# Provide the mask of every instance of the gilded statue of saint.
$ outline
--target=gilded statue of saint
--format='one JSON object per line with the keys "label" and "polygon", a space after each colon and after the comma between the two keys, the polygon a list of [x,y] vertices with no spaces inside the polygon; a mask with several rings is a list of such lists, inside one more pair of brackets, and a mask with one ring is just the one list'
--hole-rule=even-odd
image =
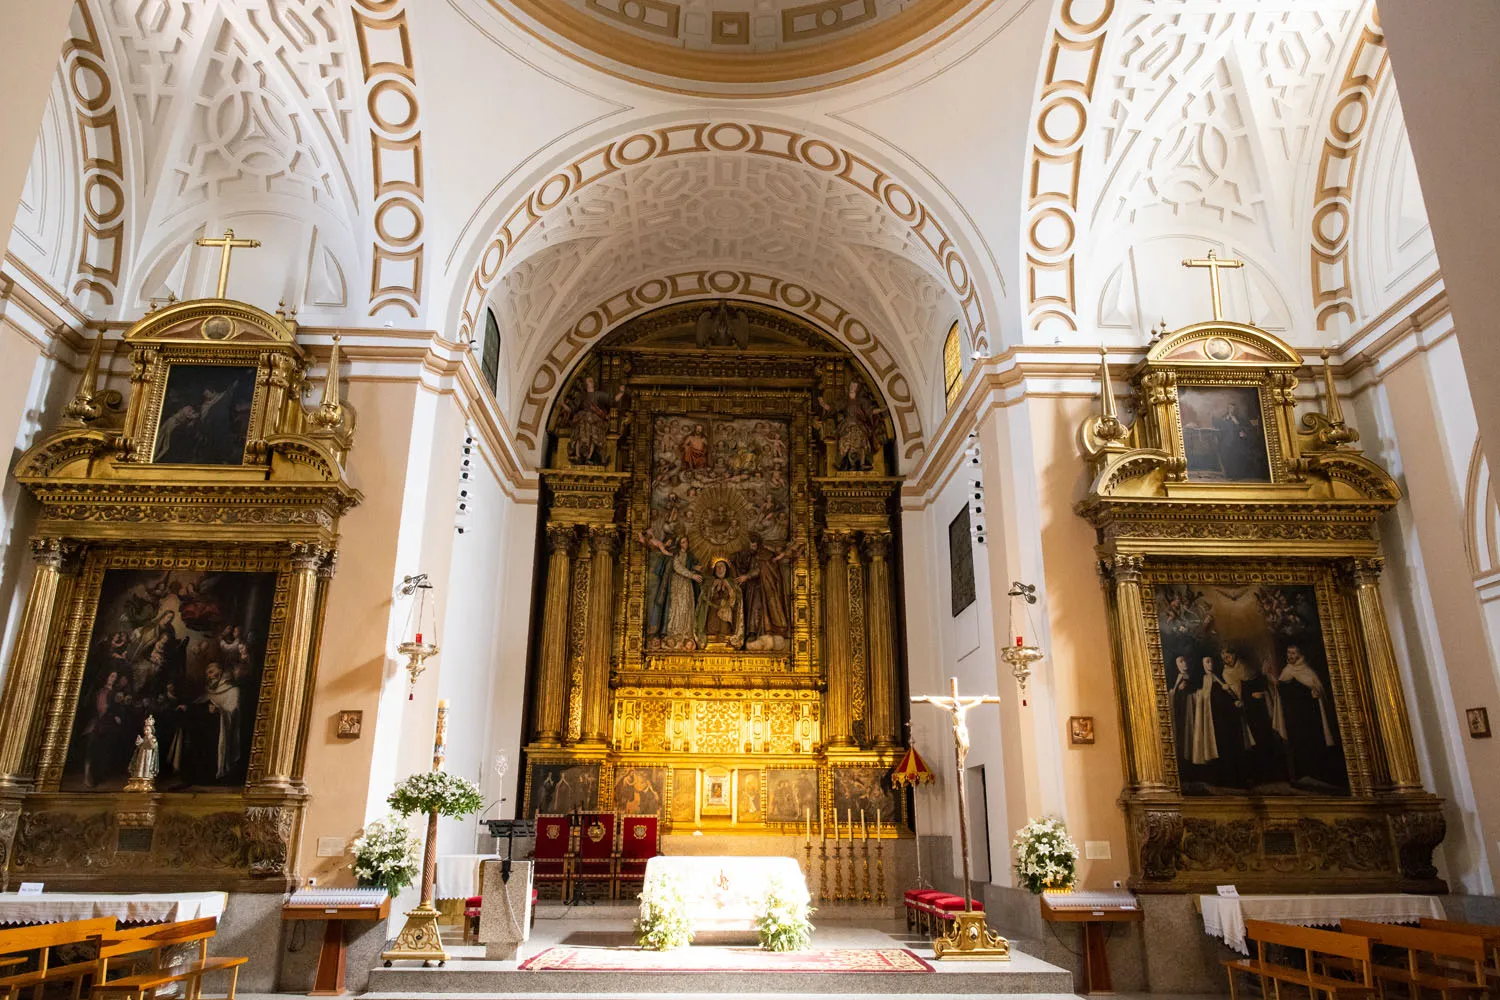
{"label": "gilded statue of saint", "polygon": [[602,465],[606,462],[605,448],[610,416],[614,407],[625,395],[624,385],[613,395],[597,388],[593,376],[584,378],[584,386],[575,401],[569,403],[565,418],[570,429],[569,458],[574,465]]}
{"label": "gilded statue of saint", "polygon": [[744,646],[744,610],[743,595],[739,584],[732,572],[728,560],[721,557],[713,561],[710,577],[704,582],[700,592],[696,614],[697,632],[700,644],[726,644],[737,649]]}
{"label": "gilded statue of saint", "polygon": [[837,444],[837,468],[843,471],[868,471],[872,468],[874,456],[881,444],[881,409],[865,393],[862,383],[856,379],[849,382],[846,398],[835,408],[822,399],[818,400],[820,408],[833,419]]}

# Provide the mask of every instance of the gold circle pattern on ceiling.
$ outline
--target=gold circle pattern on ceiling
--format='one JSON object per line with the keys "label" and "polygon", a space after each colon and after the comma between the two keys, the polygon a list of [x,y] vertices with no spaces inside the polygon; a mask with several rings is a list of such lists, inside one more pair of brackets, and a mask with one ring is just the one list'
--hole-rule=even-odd
{"label": "gold circle pattern on ceiling", "polygon": [[707,10],[692,9],[682,0],[489,0],[496,9],[520,27],[563,52],[604,72],[657,88],[689,94],[720,95],[729,90],[747,96],[784,96],[856,79],[910,58],[958,31],[991,0],[710,0]]}

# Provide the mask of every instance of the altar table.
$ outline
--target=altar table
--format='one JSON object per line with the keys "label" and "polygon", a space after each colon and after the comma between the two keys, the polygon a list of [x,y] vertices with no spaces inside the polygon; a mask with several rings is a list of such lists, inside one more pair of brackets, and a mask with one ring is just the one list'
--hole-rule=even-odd
{"label": "altar table", "polygon": [[122,923],[154,923],[222,916],[227,904],[227,894],[220,891],[130,894],[45,892],[36,895],[0,894],[0,924],[45,924],[112,916]]}
{"label": "altar table", "polygon": [[810,900],[803,873],[797,861],[788,857],[731,857],[659,855],[648,860],[643,892],[649,893],[655,881],[672,878],[678,882],[685,899],[688,917],[695,931],[728,930],[755,930],[755,920],[760,913],[764,899],[773,883],[780,883],[783,893],[805,902]]}
{"label": "altar table", "polygon": [[1200,896],[1205,933],[1223,939],[1227,946],[1248,955],[1245,932],[1245,919],[1252,919],[1304,926],[1335,926],[1343,917],[1381,923],[1415,923],[1423,917],[1446,919],[1440,900],[1433,896],[1393,894],[1309,895],[1256,895],[1236,897]]}

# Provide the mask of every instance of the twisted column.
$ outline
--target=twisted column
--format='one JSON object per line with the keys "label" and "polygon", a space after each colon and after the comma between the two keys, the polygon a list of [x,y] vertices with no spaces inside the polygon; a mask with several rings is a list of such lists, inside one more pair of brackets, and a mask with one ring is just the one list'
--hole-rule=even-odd
{"label": "twisted column", "polygon": [[850,656],[848,632],[848,570],[847,553],[852,533],[844,530],[829,530],[824,533],[826,564],[824,579],[824,600],[826,635],[825,647],[827,688],[826,699],[826,714],[823,727],[826,745],[830,747],[846,747],[854,745],[852,738]]}
{"label": "twisted column", "polygon": [[613,600],[614,558],[619,541],[615,525],[590,526],[588,533],[592,548],[592,563],[589,577],[588,622],[582,669],[582,709],[580,741],[585,744],[601,745],[607,742],[605,728],[609,723],[608,702]]}
{"label": "twisted column", "polygon": [[536,743],[543,745],[560,745],[563,736],[567,701],[568,619],[572,558],[575,535],[572,525],[549,524],[546,529],[549,556],[544,601],[539,671],[536,693]]}
{"label": "twisted column", "polygon": [[1143,619],[1143,601],[1141,585],[1144,559],[1135,555],[1117,555],[1101,564],[1101,570],[1112,587],[1112,607],[1118,639],[1118,670],[1126,694],[1128,747],[1132,769],[1132,784],[1138,789],[1164,789],[1167,784],[1164,755],[1156,724],[1154,680]]}
{"label": "twisted column", "polygon": [[0,698],[0,791],[28,788],[32,782],[25,765],[30,735],[44,691],[50,686],[45,675],[53,623],[65,589],[65,579],[76,572],[77,562],[70,558],[79,548],[73,543],[53,538],[36,538],[30,542],[35,566],[32,586],[27,599],[11,661],[5,676],[3,694]]}
{"label": "twisted column", "polygon": [[888,556],[891,537],[890,531],[867,533],[868,571],[867,604],[869,682],[869,708],[867,734],[876,749],[897,748],[899,732],[895,629],[893,616],[892,593]]}
{"label": "twisted column", "polygon": [[1421,789],[1421,777],[1415,752],[1399,670],[1396,662],[1379,587],[1379,578],[1383,568],[1383,558],[1355,558],[1347,561],[1342,568],[1359,616],[1369,679],[1369,694],[1372,701],[1388,775],[1393,789]]}

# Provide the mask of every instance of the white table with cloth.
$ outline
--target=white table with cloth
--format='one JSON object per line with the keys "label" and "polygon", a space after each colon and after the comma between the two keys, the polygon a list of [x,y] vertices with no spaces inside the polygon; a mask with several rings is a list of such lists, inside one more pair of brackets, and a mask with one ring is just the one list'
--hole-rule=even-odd
{"label": "white table with cloth", "polygon": [[664,882],[675,881],[683,894],[689,920],[695,931],[753,930],[767,894],[773,885],[779,885],[786,896],[806,902],[810,899],[801,867],[795,859],[788,857],[663,856],[652,857],[647,864],[643,894],[648,894]]}
{"label": "white table with cloth", "polygon": [[15,893],[0,893],[0,924],[8,925],[54,923],[113,916],[121,923],[147,923],[172,922],[208,917],[221,918],[227,904],[227,894],[220,891],[123,894],[99,893],[51,892],[23,895]]}
{"label": "white table with cloth", "polygon": [[485,860],[498,859],[497,854],[448,854],[437,857],[434,896],[435,900],[464,900],[480,894],[480,863]]}
{"label": "white table with cloth", "polygon": [[1414,923],[1424,917],[1445,919],[1445,912],[1439,899],[1433,896],[1398,894],[1348,894],[1344,895],[1267,895],[1231,896],[1203,895],[1199,897],[1205,933],[1220,938],[1230,947],[1243,954],[1248,954],[1245,925],[1247,919],[1306,926],[1336,926],[1341,919],[1348,918],[1380,923]]}

